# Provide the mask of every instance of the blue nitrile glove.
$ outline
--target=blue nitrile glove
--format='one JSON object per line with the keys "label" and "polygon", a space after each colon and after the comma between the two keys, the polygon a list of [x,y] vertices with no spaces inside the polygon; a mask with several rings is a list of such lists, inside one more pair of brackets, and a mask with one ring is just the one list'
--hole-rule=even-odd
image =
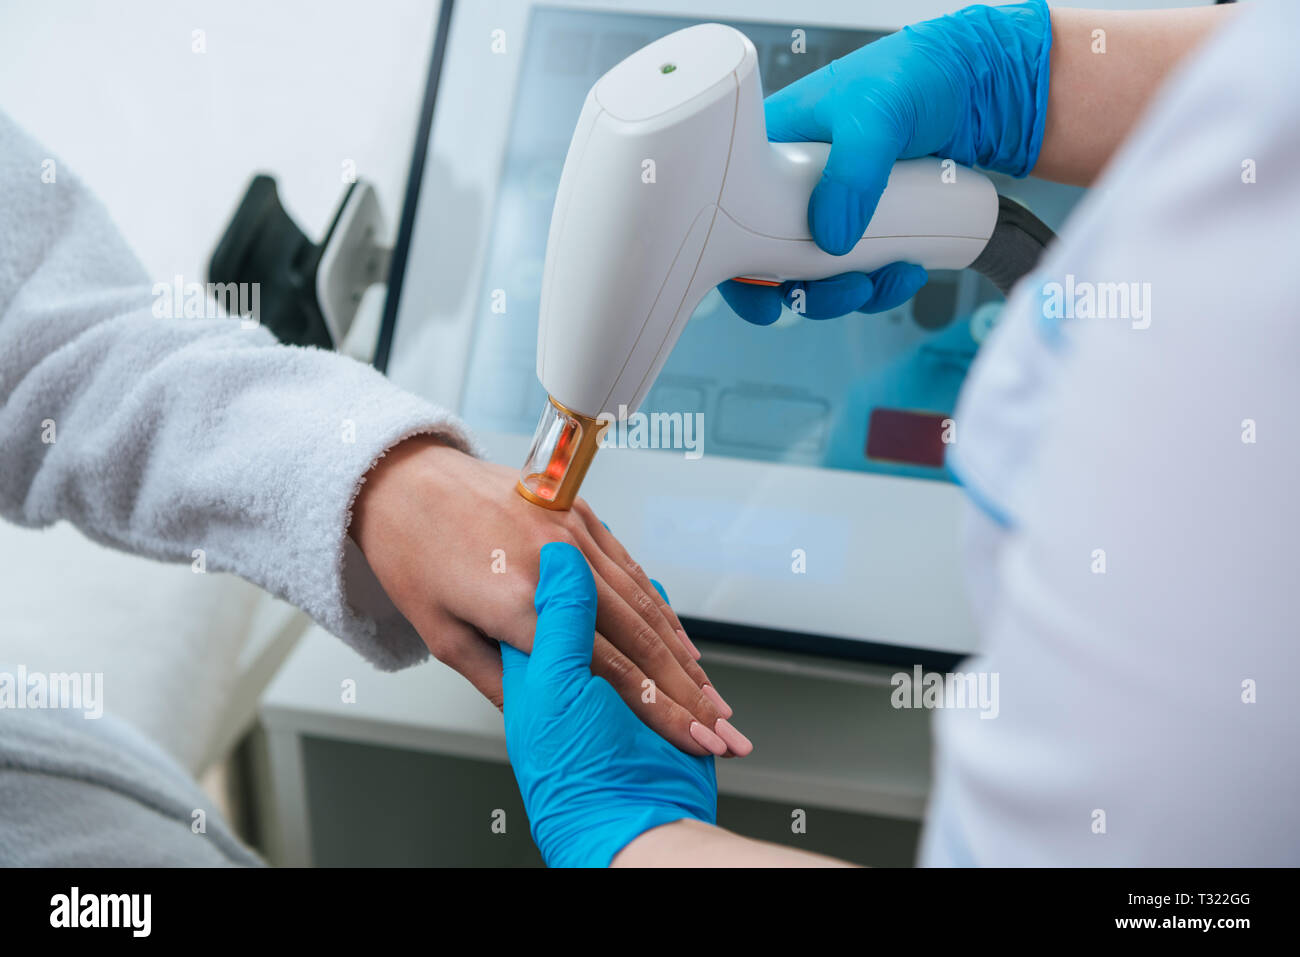
{"label": "blue nitrile glove", "polygon": [[590,673],[595,628],[596,592],[590,568],[579,549],[564,543],[550,543],[541,549],[539,583],[534,597],[538,618],[531,656],[502,642],[504,709],[507,748],[538,848],[549,866],[608,866],[616,854],[641,833],[660,825],[688,818],[715,824],[717,797],[714,758],[684,754],[641,722],[606,681]]}
{"label": "blue nitrile glove", "polygon": [[[810,231],[819,246],[831,254],[844,255],[862,238],[896,159],[935,155],[1019,177],[1034,169],[1042,141],[1049,87],[1050,15],[1044,0],[1005,6],[972,6],[941,18],[925,21],[871,43],[772,94],[764,102],[768,135],[772,141],[816,141],[832,143],[827,166],[808,203]],[[924,268],[894,262],[869,274],[850,273],[815,282],[788,282],[774,288],[728,281],[719,288],[732,309],[749,321],[765,326],[779,318],[781,302],[790,303],[795,289],[804,288],[807,318],[825,318],[853,311],[880,312],[905,302],[927,281]]]}

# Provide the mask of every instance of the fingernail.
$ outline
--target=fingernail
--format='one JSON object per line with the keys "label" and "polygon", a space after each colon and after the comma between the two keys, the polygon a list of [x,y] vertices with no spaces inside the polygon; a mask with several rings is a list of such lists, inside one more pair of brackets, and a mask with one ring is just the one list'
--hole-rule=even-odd
{"label": "fingernail", "polygon": [[705,684],[702,688],[703,692],[721,713],[722,718],[728,718],[732,716],[734,711],[716,690],[713,686]]}
{"label": "fingernail", "polygon": [[736,756],[743,757],[751,753],[753,749],[753,745],[751,741],[737,730],[725,718],[719,718],[715,725],[715,729],[719,737]]}
{"label": "fingernail", "polygon": [[682,628],[677,628],[677,633],[690,654],[698,661],[702,657],[701,653]]}
{"label": "fingernail", "polygon": [[727,745],[721,738],[697,721],[693,721],[689,729],[691,736],[703,747],[715,756],[720,756],[726,753]]}

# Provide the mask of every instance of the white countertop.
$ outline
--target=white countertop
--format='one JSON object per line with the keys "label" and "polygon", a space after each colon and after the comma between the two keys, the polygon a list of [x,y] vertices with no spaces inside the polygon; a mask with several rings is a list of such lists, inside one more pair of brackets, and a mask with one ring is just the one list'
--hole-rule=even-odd
{"label": "white countertop", "polygon": [[[929,782],[929,714],[895,710],[889,705],[888,669],[703,643],[703,664],[736,712],[732,722],[756,743],[752,756],[718,762],[719,790],[727,794],[910,819],[921,818]],[[398,673],[380,673],[341,642],[318,628],[311,628],[268,689],[260,713],[267,729],[464,757],[506,761],[502,715],[463,678],[436,660]],[[355,702],[344,702],[344,681],[355,681]]]}

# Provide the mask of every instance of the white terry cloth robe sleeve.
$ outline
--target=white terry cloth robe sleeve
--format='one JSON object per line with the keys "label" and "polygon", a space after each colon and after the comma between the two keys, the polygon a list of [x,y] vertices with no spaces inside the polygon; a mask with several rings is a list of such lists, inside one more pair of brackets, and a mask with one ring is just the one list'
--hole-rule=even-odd
{"label": "white terry cloth robe sleeve", "polygon": [[49,154],[0,112],[0,517],[30,527],[66,520],[100,543],[161,560],[191,562],[201,549],[207,570],[232,572],[295,605],[385,671],[426,659],[425,643],[386,597],[348,533],[352,503],[368,469],[392,446],[412,434],[433,433],[455,447],[474,453],[471,439],[455,417],[398,388],[369,366],[329,351],[280,345],[268,331],[230,319],[157,318],[152,282],[121,237],[104,208],[61,162],[46,183]]}

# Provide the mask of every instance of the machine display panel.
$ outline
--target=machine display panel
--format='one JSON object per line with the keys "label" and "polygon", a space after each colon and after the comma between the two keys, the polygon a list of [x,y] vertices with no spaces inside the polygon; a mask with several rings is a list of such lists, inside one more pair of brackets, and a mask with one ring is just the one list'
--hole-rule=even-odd
{"label": "machine display panel", "polygon": [[[697,308],[641,411],[692,418],[701,427],[690,435],[699,453],[946,481],[941,431],[980,343],[996,323],[1002,299],[990,282],[972,272],[937,271],[915,299],[887,313],[816,322],[785,308],[776,325],[758,328],[741,321],[715,289]],[[471,425],[493,431],[531,433],[546,395],[535,375],[537,309],[550,215],[570,137],[588,90],[610,67],[652,40],[698,21],[681,18],[538,7],[530,20],[477,301],[480,307],[460,409]],[[883,35],[878,31],[732,21],[756,45],[765,93],[771,92]],[[997,177],[998,190],[1018,196],[1051,226],[1060,224],[1079,192],[1073,188]]]}
{"label": "machine display panel", "polygon": [[[666,585],[675,607],[703,638],[880,660],[954,659],[975,649],[975,633],[966,603],[959,545],[963,495],[945,470],[941,434],[971,362],[999,319],[1003,299],[988,281],[972,272],[936,271],[914,300],[886,313],[817,321],[786,311],[767,328],[746,324],[713,290],[694,313],[641,410],[664,425],[641,446],[600,451],[582,493],[642,564]],[[495,460],[519,467],[547,396],[536,375],[537,314],[550,217],[568,145],[588,90],[612,65],[656,38],[705,19],[728,23],[754,41],[765,95],[899,27],[898,17],[934,16],[958,5],[869,3],[804,3],[797,23],[784,3],[680,4],[681,15],[628,12],[627,5],[596,1],[560,5],[503,2],[446,4],[424,126],[420,133],[377,364],[403,385],[459,412]],[[1082,190],[994,175],[995,186],[1059,229]]]}

